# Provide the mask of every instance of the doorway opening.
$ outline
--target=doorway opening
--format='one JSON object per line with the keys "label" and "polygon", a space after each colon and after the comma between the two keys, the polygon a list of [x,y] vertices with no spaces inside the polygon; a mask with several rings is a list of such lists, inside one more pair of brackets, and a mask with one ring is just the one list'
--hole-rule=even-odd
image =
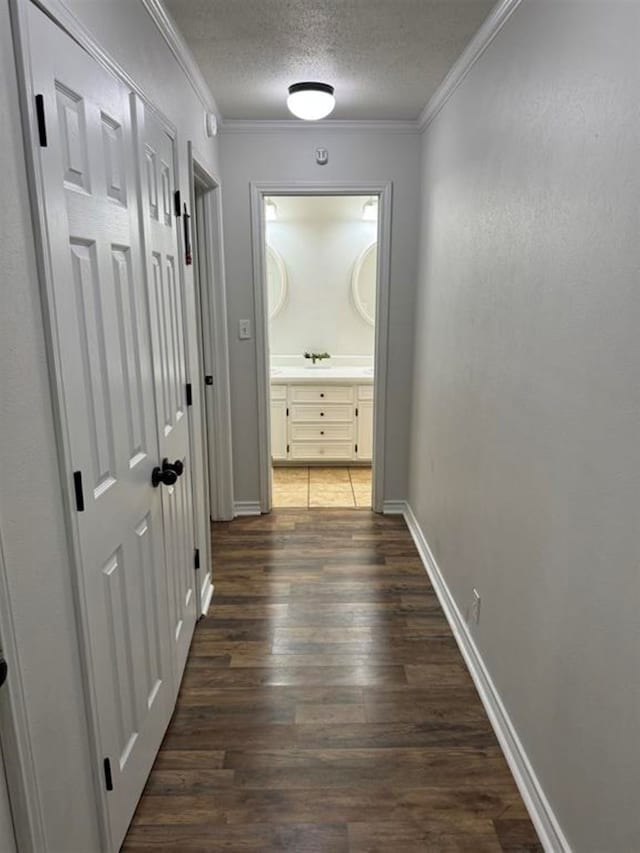
{"label": "doorway opening", "polygon": [[379,340],[380,262],[381,199],[379,192],[284,192],[262,193],[260,201],[263,271],[261,279],[263,319],[268,418],[267,467],[270,508],[290,507],[377,508],[372,498],[376,466],[375,418],[380,354]]}

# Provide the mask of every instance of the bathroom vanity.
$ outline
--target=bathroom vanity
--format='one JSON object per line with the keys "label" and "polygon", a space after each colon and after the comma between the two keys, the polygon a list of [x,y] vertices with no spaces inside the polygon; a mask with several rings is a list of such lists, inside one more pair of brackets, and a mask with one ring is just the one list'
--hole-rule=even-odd
{"label": "bathroom vanity", "polygon": [[371,368],[300,367],[272,369],[271,378],[271,448],[274,463],[294,463],[309,464],[371,462],[373,437],[373,377]]}

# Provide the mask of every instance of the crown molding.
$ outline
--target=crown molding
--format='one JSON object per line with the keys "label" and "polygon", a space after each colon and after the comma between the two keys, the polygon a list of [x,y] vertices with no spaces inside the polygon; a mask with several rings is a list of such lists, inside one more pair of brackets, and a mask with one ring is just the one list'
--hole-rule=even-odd
{"label": "crown molding", "polygon": [[424,131],[440,111],[522,1],[518,0],[500,0],[483,23],[430,99],[417,120],[337,120],[327,119],[316,122],[307,122],[299,120],[250,120],[222,119],[214,97],[187,44],[174,21],[164,6],[163,0],[140,0],[156,25],[206,110],[215,114],[222,132],[245,133],[322,130],[327,131],[350,132],[362,131],[400,133],[418,133]]}
{"label": "crown molding", "polygon": [[215,114],[216,118],[220,121],[221,115],[211,91],[191,51],[173,19],[164,6],[162,0],[142,0],[143,5],[159,30],[202,104],[207,111]]}
{"label": "crown molding", "polygon": [[425,106],[417,121],[420,131],[424,131],[440,111],[516,9],[523,0],[501,0],[493,9],[452,67],[436,91]]}
{"label": "crown molding", "polygon": [[296,119],[290,120],[244,120],[226,119],[221,122],[220,128],[223,133],[244,133],[285,132],[292,131],[307,132],[311,131],[322,132],[364,132],[417,133],[421,130],[416,120],[333,120],[329,119],[308,122]]}

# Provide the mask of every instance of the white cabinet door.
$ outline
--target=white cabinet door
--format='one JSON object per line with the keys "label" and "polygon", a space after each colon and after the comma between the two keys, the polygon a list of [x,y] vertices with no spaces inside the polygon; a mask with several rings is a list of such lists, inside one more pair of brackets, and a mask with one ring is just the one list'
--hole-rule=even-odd
{"label": "white cabinet door", "polygon": [[288,458],[287,447],[287,403],[286,399],[283,400],[271,399],[271,452],[273,460],[284,460]]}
{"label": "white cabinet door", "polygon": [[357,405],[358,412],[357,421],[357,460],[369,461],[372,459],[373,441],[373,400],[366,400],[364,401],[359,401]]}
{"label": "white cabinet door", "polygon": [[196,620],[196,590],[194,566],[194,533],[191,479],[191,462],[187,408],[185,326],[183,278],[180,272],[182,241],[178,239],[178,227],[183,221],[174,214],[174,192],[176,188],[176,160],[175,141],[150,110],[137,97],[132,96],[136,121],[141,183],[139,196],[144,232],[145,254],[155,381],[155,394],[160,464],[174,465],[179,474],[175,485],[159,485],[162,498],[166,565],[168,573],[169,608],[176,686],[182,677]]}
{"label": "white cabinet door", "polygon": [[108,814],[109,849],[119,849],[162,738],[174,704],[175,682],[172,674],[164,554],[162,493],[149,484],[159,454],[137,201],[135,151],[131,132],[129,92],[31,3],[29,32],[34,91],[42,99],[48,143],[39,149],[43,180],[46,253],[50,271],[50,317],[58,394],[71,469],[67,477],[75,505],[73,520],[80,552],[78,579],[90,683]]}

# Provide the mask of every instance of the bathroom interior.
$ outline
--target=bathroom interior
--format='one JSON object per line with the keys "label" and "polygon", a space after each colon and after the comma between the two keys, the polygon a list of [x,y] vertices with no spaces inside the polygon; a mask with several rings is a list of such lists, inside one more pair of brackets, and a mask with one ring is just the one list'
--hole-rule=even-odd
{"label": "bathroom interior", "polygon": [[268,293],[272,483],[272,507],[310,507],[371,508],[372,471],[378,215],[377,196],[291,196],[265,197],[266,259],[266,281]]}

